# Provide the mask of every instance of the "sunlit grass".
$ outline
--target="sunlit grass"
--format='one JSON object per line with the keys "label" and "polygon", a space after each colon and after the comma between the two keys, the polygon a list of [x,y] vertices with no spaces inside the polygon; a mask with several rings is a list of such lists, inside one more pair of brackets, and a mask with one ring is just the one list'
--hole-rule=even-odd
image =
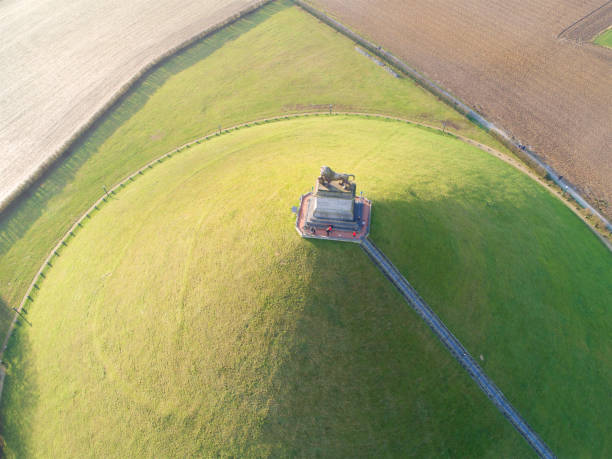
{"label": "sunlit grass", "polygon": [[4,336],[11,318],[10,308],[18,305],[27,287],[47,253],[76,219],[109,187],[152,159],[188,141],[225,127],[260,118],[297,112],[327,110],[330,103],[337,110],[373,111],[412,118],[439,125],[445,120],[459,132],[496,146],[496,141],[408,79],[397,79],[355,51],[353,43],[288,2],[279,1],[219,32],[175,57],[153,73],[124,100],[45,180],[0,219],[0,336]]}
{"label": "sunlit grass", "polygon": [[2,401],[3,433],[18,455],[60,456],[229,455],[379,456],[413,454],[420,456],[525,456],[530,450],[356,245],[302,240],[296,234],[291,207],[312,185],[322,163],[356,175],[358,188],[374,201],[372,236],[475,356],[529,422],[559,455],[607,452],[606,421],[612,417],[606,398],[610,373],[610,317],[607,312],[612,264],[604,247],[565,206],[531,180],[504,163],[453,138],[396,122],[325,116],[273,123],[229,133],[184,151],[140,176],[93,215],[55,260],[26,316],[33,326],[21,325],[7,355],[10,371]]}
{"label": "sunlit grass", "polygon": [[594,43],[603,46],[610,48],[612,48],[612,28],[610,28],[600,34],[594,39]]}

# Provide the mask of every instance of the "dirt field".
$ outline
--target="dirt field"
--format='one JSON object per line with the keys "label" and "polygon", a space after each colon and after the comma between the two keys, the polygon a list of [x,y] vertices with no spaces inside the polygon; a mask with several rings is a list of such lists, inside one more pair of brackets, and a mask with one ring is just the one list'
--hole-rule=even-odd
{"label": "dirt field", "polygon": [[91,0],[68,2],[41,0],[5,0],[0,3],[0,123],[0,203],[39,167],[43,161],[55,152],[141,68],[165,52],[250,5],[256,0],[216,0],[196,1],[160,0],[153,2],[142,0],[100,2]]}
{"label": "dirt field", "polygon": [[[465,1],[435,0],[424,2],[413,0],[314,0],[313,4],[387,49],[446,88],[542,156],[608,216],[612,217],[612,93],[610,86],[612,71],[612,51],[587,43],[579,45],[576,41],[559,36],[564,30],[606,3],[601,0],[589,0],[581,2],[565,2],[561,0]],[[598,13],[609,15],[607,6],[593,14],[588,23],[594,22]]]}
{"label": "dirt field", "polygon": [[612,25],[612,1],[608,1],[607,3],[589,13],[572,24],[561,32],[558,36],[560,38],[565,38],[574,40],[578,42],[590,41],[601,32]]}

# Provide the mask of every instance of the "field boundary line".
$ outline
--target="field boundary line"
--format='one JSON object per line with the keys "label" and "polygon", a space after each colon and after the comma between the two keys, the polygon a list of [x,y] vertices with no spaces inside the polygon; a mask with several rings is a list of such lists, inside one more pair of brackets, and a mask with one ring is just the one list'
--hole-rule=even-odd
{"label": "field boundary line", "polygon": [[304,10],[387,62],[407,75],[421,86],[464,115],[471,121],[481,126],[521,158],[524,162],[542,170],[563,190],[571,196],[582,207],[587,209],[601,220],[605,227],[612,233],[612,223],[582,197],[578,191],[566,180],[560,175],[537,154],[525,145],[517,141],[505,131],[486,119],[474,110],[434,82],[404,62],[388,51],[364,38],[349,28],[303,0],[292,0]]}
{"label": "field boundary line", "polygon": [[361,247],[390,282],[395,286],[406,301],[425,322],[436,336],[476,383],[483,392],[536,452],[540,457],[549,458],[555,458],[554,454],[550,449],[506,398],[503,393],[486,374],[467,350],[395,266],[387,256],[367,237],[361,241]]}
{"label": "field boundary line", "polygon": [[[490,155],[498,158],[527,175],[543,186],[563,203],[586,224],[589,229],[595,234],[608,250],[612,253],[612,244],[605,240],[573,206],[556,193],[549,184],[545,182],[525,165],[503,153],[472,139],[454,133],[446,132],[441,128],[417,121],[385,114],[361,112],[325,112],[306,112],[280,115],[262,118],[237,124],[197,138],[181,145],[148,162],[115,184],[104,193],[86,210],[78,217],[50,251],[33,278],[18,307],[13,307],[15,314],[0,349],[0,360],[2,359],[18,319],[28,301],[33,301],[31,294],[36,285],[44,276],[43,272],[47,266],[52,267],[51,262],[71,237],[75,237],[75,232],[87,218],[91,218],[90,214],[94,212],[119,190],[156,165],[188,148],[221,135],[230,133],[238,129],[255,126],[267,123],[306,117],[353,116],[394,121],[433,130],[473,146]],[[0,365],[0,398],[1,398],[6,370],[3,361]]]}

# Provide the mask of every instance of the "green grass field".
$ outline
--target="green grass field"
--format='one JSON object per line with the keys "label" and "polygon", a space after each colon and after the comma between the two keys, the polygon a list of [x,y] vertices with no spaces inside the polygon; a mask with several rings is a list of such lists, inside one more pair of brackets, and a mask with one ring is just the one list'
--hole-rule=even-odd
{"label": "green grass field", "polygon": [[9,373],[2,401],[3,434],[17,456],[96,455],[321,455],[518,456],[530,455],[527,446],[356,245],[299,239],[290,208],[312,185],[322,163],[356,174],[358,185],[374,202],[372,236],[474,355],[528,421],[560,456],[607,456],[611,447],[608,435],[612,413],[607,398],[612,371],[611,320],[608,314],[612,261],[602,244],[564,205],[538,185],[503,162],[453,138],[402,123],[341,116],[324,116],[277,122],[238,130],[181,152],[128,185],[90,218],[53,262],[26,313],[32,325],[20,324],[8,351]]}
{"label": "green grass field", "polygon": [[610,48],[612,48],[612,28],[610,28],[600,34],[594,39],[594,43],[603,46]]}
{"label": "green grass field", "polygon": [[446,119],[450,129],[499,148],[499,144],[490,136],[408,79],[397,79],[355,51],[353,43],[288,2],[279,1],[223,30],[175,57],[153,73],[82,142],[33,192],[0,218],[0,336],[4,336],[12,316],[10,308],[18,305],[34,275],[48,252],[71,225],[101,194],[103,185],[109,187],[152,159],[188,141],[218,129],[259,118],[298,112],[327,110],[330,103],[338,110],[367,111],[402,116],[440,125]]}
{"label": "green grass field", "polygon": [[[475,357],[534,428],[560,457],[611,455],[609,389],[612,379],[611,256],[582,223],[548,192],[507,165],[448,136],[394,122],[323,116],[240,130],[189,149],[143,175],[94,215],[54,260],[26,308],[31,327],[21,322],[4,358],[9,370],[0,406],[1,430],[14,456],[149,455],[316,455],[525,456],[530,450],[356,246],[299,240],[289,209],[312,184],[321,164],[357,174],[358,185],[375,201],[372,236]],[[267,116],[328,109],[385,113],[439,125],[443,119],[453,131],[503,150],[493,138],[410,81],[394,78],[354,50],[354,44],[286,1],[278,1],[190,48],[156,70],[98,125],[44,181],[0,219],[0,337],[6,333],[12,313],[49,250],[101,192],[156,156],[216,129]]]}
{"label": "green grass field", "polygon": [[[298,237],[290,209],[312,185],[322,162],[355,172],[365,190],[378,188],[375,170],[389,168],[401,157],[410,162],[435,145],[449,156],[471,150],[463,144],[397,123],[326,117],[279,122],[237,131],[178,154],[136,180],[95,213],[54,261],[26,315],[32,325],[19,328],[7,357],[12,368],[2,400],[3,433],[16,456],[149,456],[232,455],[236,456],[285,455],[344,457],[412,454],[490,456],[528,454],[528,447],[463,372],[356,245],[306,241]],[[391,198],[402,189],[392,186],[375,194]],[[427,168],[427,160],[413,169]]]}

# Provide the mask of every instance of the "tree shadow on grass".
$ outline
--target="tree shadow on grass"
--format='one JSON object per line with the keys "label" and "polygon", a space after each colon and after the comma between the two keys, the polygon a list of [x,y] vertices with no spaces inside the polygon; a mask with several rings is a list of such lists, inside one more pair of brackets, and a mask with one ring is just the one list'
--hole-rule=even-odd
{"label": "tree shadow on grass", "polygon": [[280,1],[271,3],[213,34],[200,40],[156,65],[134,83],[126,93],[83,133],[77,138],[55,163],[44,172],[41,177],[28,187],[26,191],[0,214],[0,255],[6,253],[14,242],[21,238],[44,212],[50,199],[61,192],[73,179],[78,171],[121,126],[134,115],[141,110],[150,98],[168,79],[202,60],[229,42],[264,22],[273,15],[291,6],[289,2]]}

